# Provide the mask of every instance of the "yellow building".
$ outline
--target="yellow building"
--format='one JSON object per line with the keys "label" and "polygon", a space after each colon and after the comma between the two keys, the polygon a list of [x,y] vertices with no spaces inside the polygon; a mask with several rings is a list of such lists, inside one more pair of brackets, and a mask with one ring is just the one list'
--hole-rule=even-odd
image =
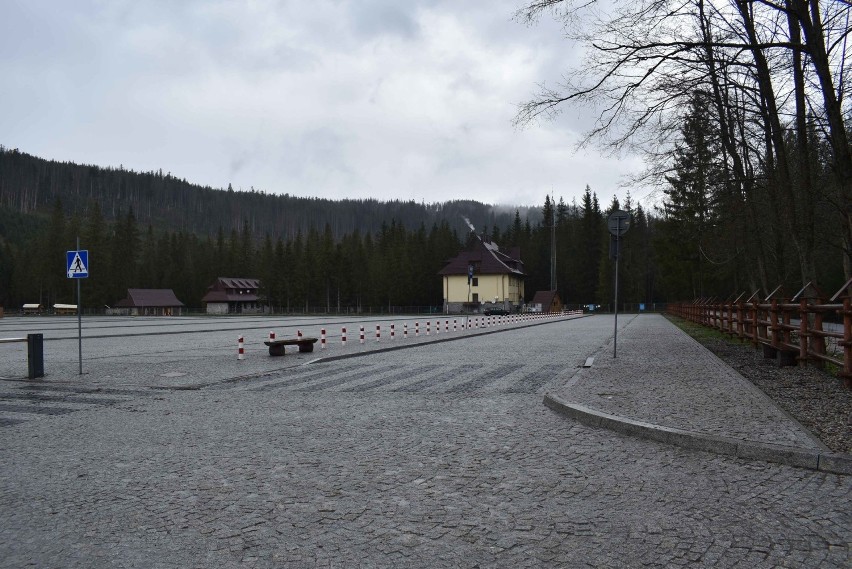
{"label": "yellow building", "polygon": [[479,239],[471,249],[463,252],[449,261],[439,273],[443,279],[444,312],[451,313],[496,311],[515,312],[519,311],[524,301],[524,273],[519,249],[515,248],[506,253],[500,251],[499,247],[486,239]]}

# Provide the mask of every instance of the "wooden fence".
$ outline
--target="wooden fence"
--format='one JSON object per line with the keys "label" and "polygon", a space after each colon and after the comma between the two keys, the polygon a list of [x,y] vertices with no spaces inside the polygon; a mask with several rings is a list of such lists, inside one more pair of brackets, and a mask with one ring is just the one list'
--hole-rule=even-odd
{"label": "wooden fence", "polygon": [[[746,298],[746,292],[732,300],[720,301],[714,298],[696,300],[691,303],[670,303],[667,310],[670,314],[716,329],[724,333],[752,343],[757,350],[762,348],[764,357],[777,359],[778,365],[815,365],[823,368],[826,362],[839,367],[839,374],[848,388],[852,388],[852,278],[829,300],[816,286],[810,283],[792,297],[785,297],[781,286],[765,297],[758,291]],[[837,321],[831,325],[826,319]]]}

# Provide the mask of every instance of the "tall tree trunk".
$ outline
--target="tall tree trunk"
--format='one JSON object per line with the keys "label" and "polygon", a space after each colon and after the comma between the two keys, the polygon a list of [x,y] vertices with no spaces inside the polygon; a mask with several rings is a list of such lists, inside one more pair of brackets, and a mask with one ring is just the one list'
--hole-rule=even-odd
{"label": "tall tree trunk", "polygon": [[844,243],[843,264],[846,279],[852,278],[852,225],[852,149],[850,149],[848,135],[845,125],[840,100],[834,88],[819,7],[819,1],[815,0],[792,0],[795,14],[798,19],[805,37],[805,45],[815,72],[818,78],[825,108],[825,112],[829,127],[829,138],[832,148],[832,157],[839,195],[838,205],[844,228],[843,243]]}
{"label": "tall tree trunk", "polygon": [[763,101],[764,117],[771,145],[771,150],[774,160],[773,169],[780,196],[785,202],[780,210],[782,220],[793,244],[796,249],[803,283],[815,280],[815,275],[805,260],[813,258],[813,251],[807,248],[808,242],[799,233],[797,202],[793,186],[788,153],[780,118],[776,97],[772,83],[769,65],[758,38],[752,11],[753,3],[747,0],[737,0],[737,7],[750,43],[750,48],[755,66],[755,76]]}
{"label": "tall tree trunk", "polygon": [[[816,268],[813,252],[815,248],[814,215],[816,199],[812,182],[810,143],[806,117],[807,112],[802,52],[795,46],[792,51],[792,65],[795,101],[796,146],[797,178],[796,188],[799,199],[797,220],[799,237],[805,245],[797,250],[802,271],[803,285],[810,281],[816,284]],[[801,45],[801,31],[797,20],[789,10],[787,16],[791,42],[796,46]],[[790,0],[787,0],[787,6],[790,7]]]}

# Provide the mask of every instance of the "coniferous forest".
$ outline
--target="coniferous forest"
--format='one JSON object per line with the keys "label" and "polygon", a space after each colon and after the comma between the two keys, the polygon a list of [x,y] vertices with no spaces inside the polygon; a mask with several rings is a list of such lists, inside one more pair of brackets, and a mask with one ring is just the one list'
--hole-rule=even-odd
{"label": "coniferous forest", "polygon": [[[199,310],[207,287],[218,276],[260,278],[265,300],[277,312],[441,308],[443,286],[437,272],[474,238],[465,219],[503,248],[519,246],[526,271],[526,301],[538,290],[550,290],[551,278],[566,304],[612,304],[614,263],[609,257],[610,239],[605,220],[613,209],[629,210],[633,220],[620,259],[619,302],[647,304],[712,296],[723,297],[764,286],[757,263],[740,252],[751,237],[738,216],[706,218],[695,213],[725,206],[699,203],[689,181],[695,166],[685,145],[661,205],[649,211],[628,199],[601,205],[597,192],[586,186],[579,203],[545,196],[541,208],[499,208],[471,201],[424,204],[367,200],[336,201],[202,187],[161,172],[138,173],[125,170],[50,161],[0,147],[0,303],[9,313],[25,303],[75,303],[76,282],[65,277],[65,250],[89,249],[89,278],[83,282],[84,308],[93,312],[115,304],[131,288],[171,288],[190,310]],[[817,272],[826,291],[843,283],[843,268],[829,224],[816,241]],[[798,291],[797,260],[781,238],[771,256],[760,261],[772,269],[773,285],[781,284]],[[768,227],[752,230],[758,235],[773,230]]]}

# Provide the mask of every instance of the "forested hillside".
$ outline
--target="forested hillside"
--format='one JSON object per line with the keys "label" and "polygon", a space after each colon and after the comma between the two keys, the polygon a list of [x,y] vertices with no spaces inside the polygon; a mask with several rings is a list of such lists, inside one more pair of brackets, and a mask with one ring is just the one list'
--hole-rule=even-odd
{"label": "forested hillside", "polygon": [[[526,300],[553,284],[568,304],[611,304],[614,278],[605,218],[615,209],[625,209],[633,215],[620,260],[620,300],[626,303],[652,303],[768,290],[782,283],[790,295],[801,287],[800,260],[781,229],[782,206],[768,201],[759,227],[748,225],[754,210],[744,209],[737,199],[707,186],[704,172],[715,154],[708,151],[704,107],[697,103],[683,113],[683,137],[660,204],[649,212],[628,198],[601,206],[596,192],[587,186],[579,202],[544,196],[544,207],[502,213],[483,203],[459,201],[443,204],[308,199],[202,188],[167,175],[138,173],[46,161],[16,151],[0,150],[0,305],[14,311],[26,302],[74,302],[75,283],[65,276],[65,251],[75,249],[77,236],[90,252],[90,277],[84,281],[84,306],[99,309],[116,304],[130,288],[171,288],[190,309],[199,309],[207,286],[218,276],[261,278],[264,298],[277,311],[384,309],[391,307],[440,307],[443,300],[439,269],[473,239],[464,217],[504,248],[519,246],[526,273]],[[824,201],[815,201],[816,207],[826,207],[825,223],[812,226],[816,284],[834,292],[845,279],[836,219]],[[756,242],[766,245],[755,253],[750,250]]]}
{"label": "forested hillside", "polygon": [[[254,238],[293,239],[300,233],[328,225],[334,238],[338,239],[357,230],[363,233],[373,233],[392,219],[410,230],[445,220],[457,231],[466,231],[465,216],[477,227],[508,226],[515,209],[493,207],[479,202],[461,200],[434,204],[419,204],[413,201],[335,200],[268,194],[252,189],[240,191],[199,186],[161,171],[140,173],[119,169],[46,160],[0,146],[0,206],[21,214],[47,214],[59,198],[68,216],[88,217],[96,203],[106,221],[114,221],[131,209],[141,226],[153,225],[155,229],[177,230],[202,236],[215,236],[218,231],[242,230],[246,223]],[[540,219],[540,213],[532,209],[532,220]],[[528,208],[520,208],[526,219]]]}

